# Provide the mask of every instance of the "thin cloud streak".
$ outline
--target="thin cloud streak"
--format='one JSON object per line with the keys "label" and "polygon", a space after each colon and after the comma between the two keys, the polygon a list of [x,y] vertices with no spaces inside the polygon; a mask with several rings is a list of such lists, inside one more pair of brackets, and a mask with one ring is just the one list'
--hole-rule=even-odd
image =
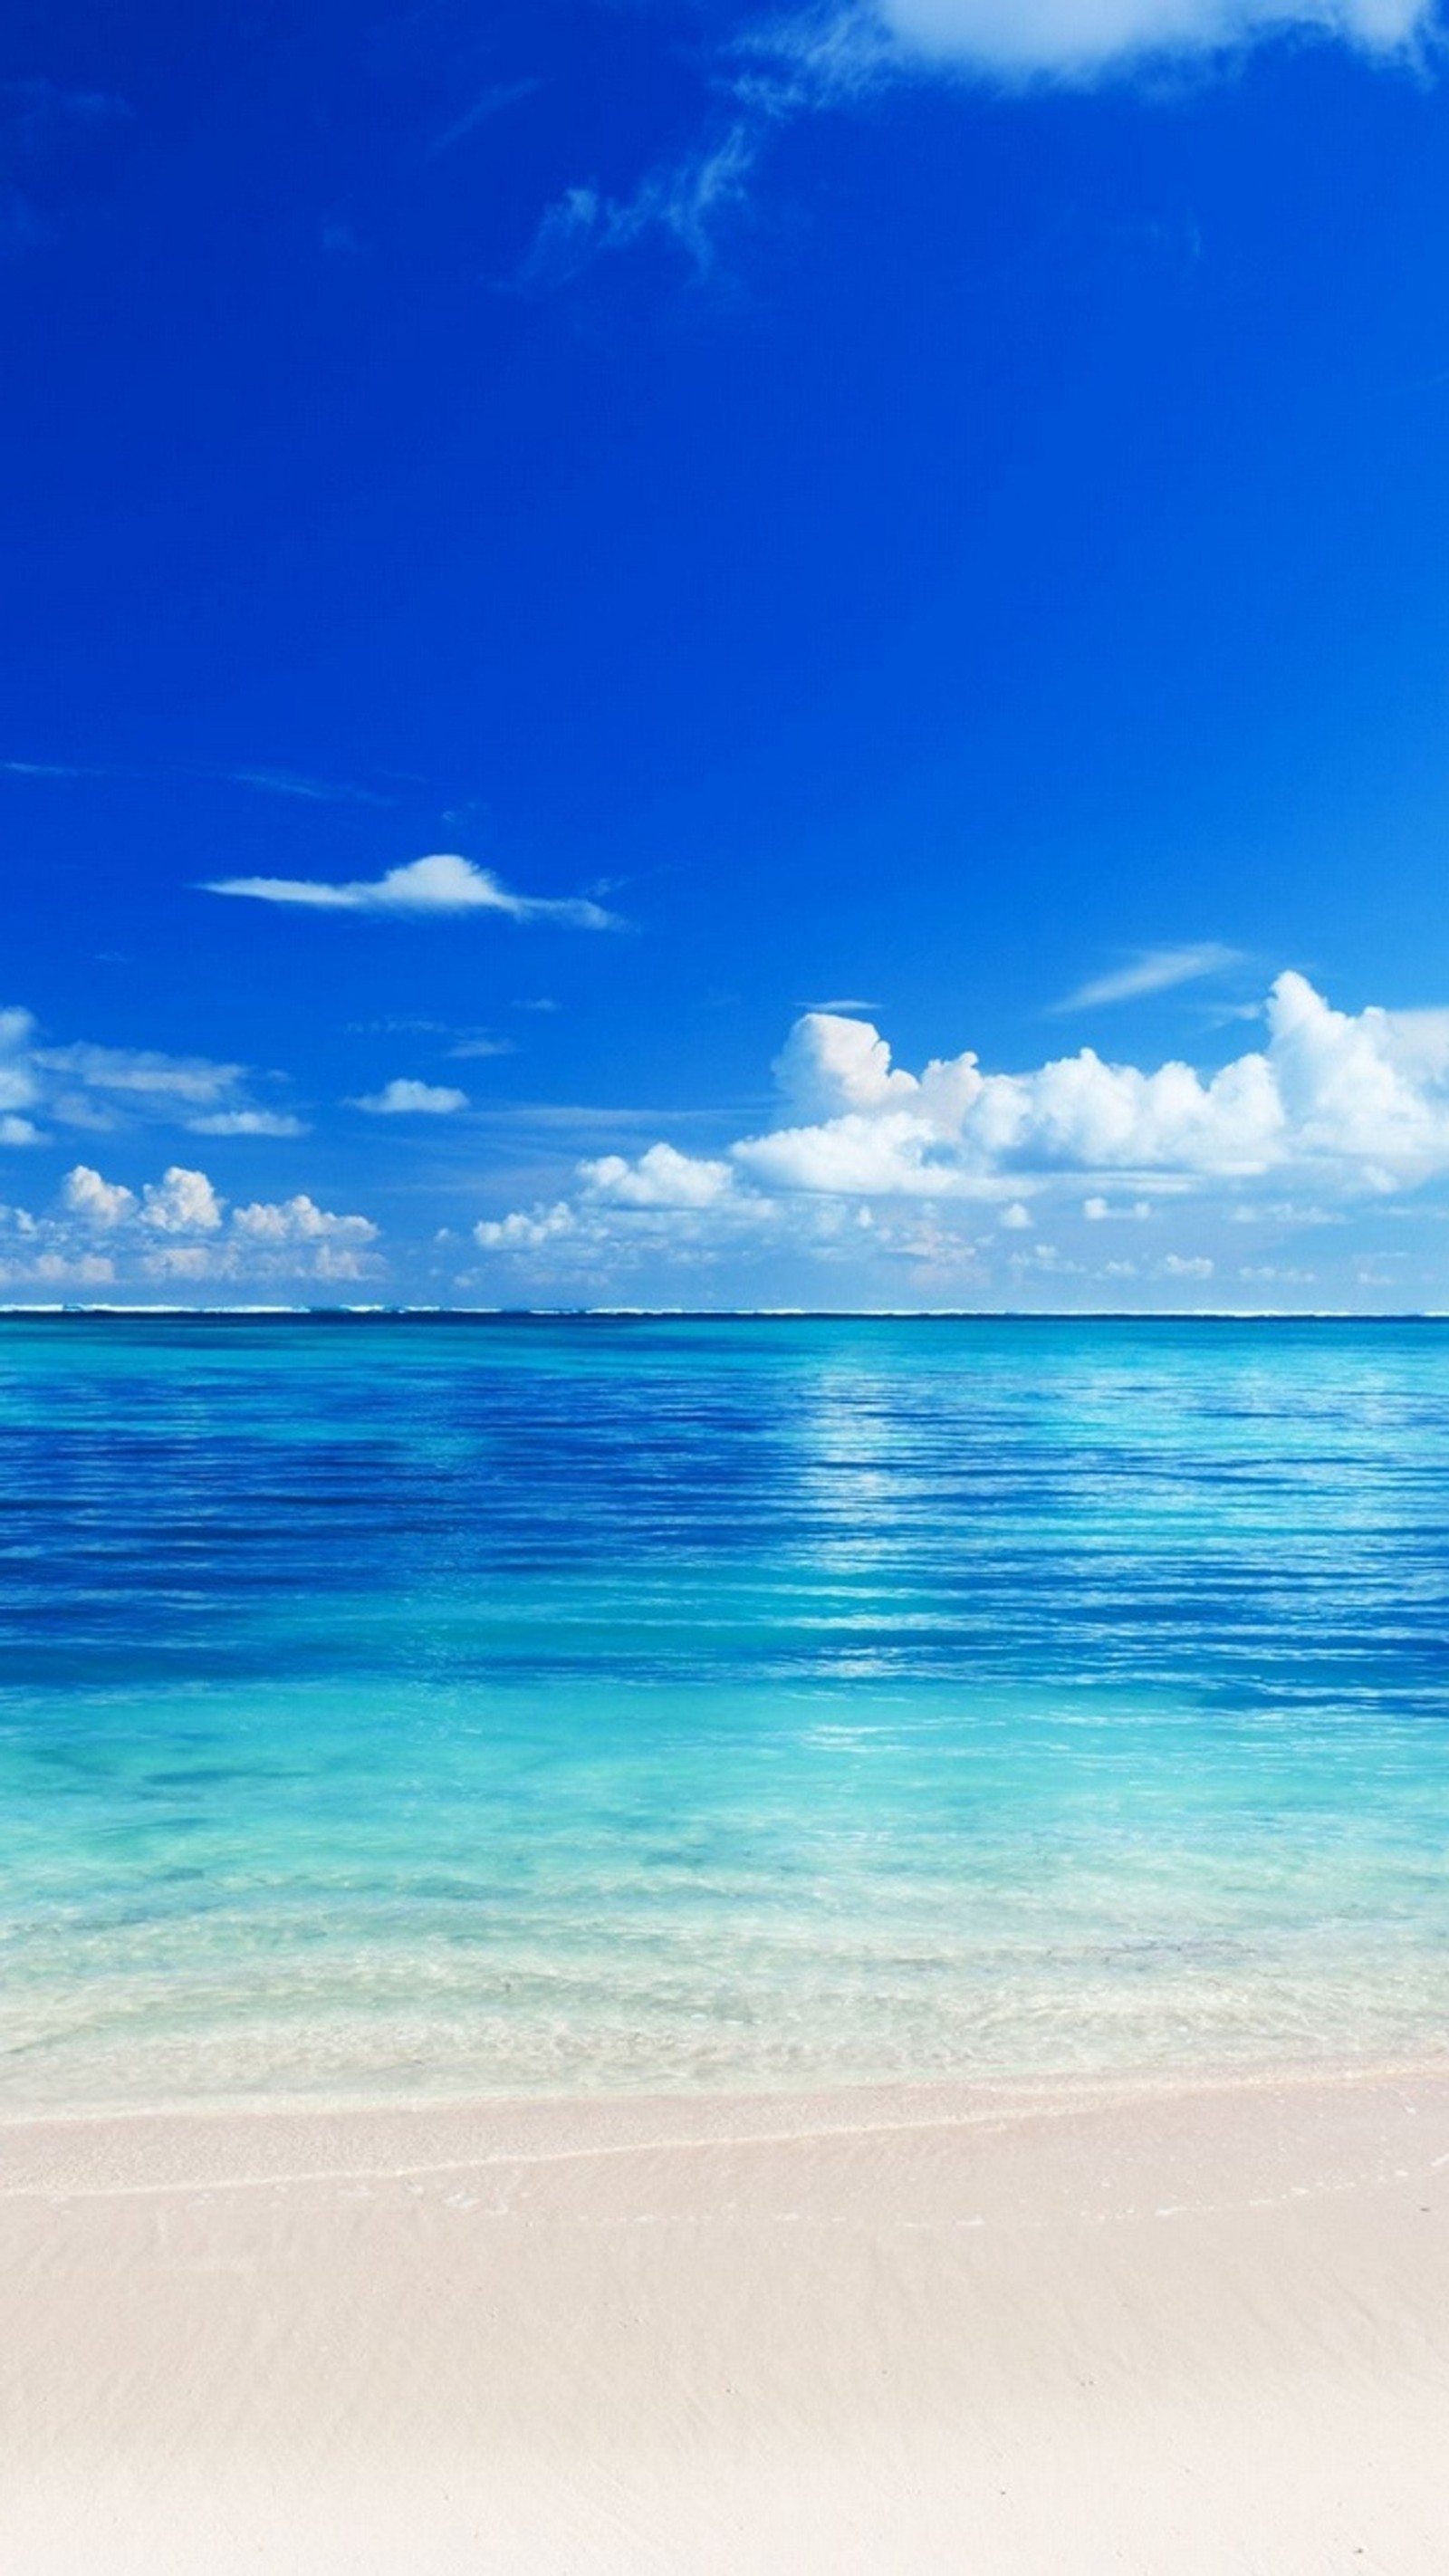
{"label": "thin cloud streak", "polygon": [[441,132],[427,145],[427,157],[435,158],[453,149],[499,115],[537,93],[542,85],[537,77],[526,77],[511,82],[495,84],[486,89]]}
{"label": "thin cloud streak", "polygon": [[1081,87],[1178,62],[1232,59],[1256,44],[1294,34],[1342,44],[1381,61],[1411,66],[1425,57],[1435,38],[1438,0],[823,0],[823,4],[769,14],[721,46],[711,73],[713,104],[696,143],[647,169],[629,194],[610,197],[590,182],[573,185],[546,209],[514,285],[526,291],[565,287],[599,258],[662,236],[685,252],[698,282],[712,274],[721,226],[747,211],[759,164],[774,134],[803,116],[858,107],[887,86],[905,81],[974,80],[1019,90],[1044,83]]}
{"label": "thin cloud streak", "polygon": [[588,898],[537,898],[514,894],[489,871],[456,854],[435,854],[392,869],[379,880],[332,882],[259,876],[207,881],[200,890],[223,896],[261,901],[278,907],[420,917],[489,913],[523,923],[546,921],[596,930],[622,928],[620,918]]}
{"label": "thin cloud streak", "polygon": [[1050,1008],[1057,1014],[1145,998],[1227,970],[1244,962],[1244,953],[1220,942],[1200,942],[1150,949],[1121,968],[1087,981]]}
{"label": "thin cloud streak", "polygon": [[380,791],[353,782],[325,780],[293,771],[264,768],[193,768],[181,766],[39,761],[10,757],[0,760],[0,774],[20,779],[59,781],[107,781],[144,786],[181,778],[217,785],[237,786],[265,794],[313,802],[389,807],[396,799]]}

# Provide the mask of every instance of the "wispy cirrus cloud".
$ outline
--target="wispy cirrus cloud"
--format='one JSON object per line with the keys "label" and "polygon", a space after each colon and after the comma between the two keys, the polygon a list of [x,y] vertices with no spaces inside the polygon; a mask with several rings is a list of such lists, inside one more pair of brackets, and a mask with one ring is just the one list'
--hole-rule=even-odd
{"label": "wispy cirrus cloud", "polygon": [[1118,968],[1084,982],[1051,1008],[1058,1013],[1121,1003],[1158,994],[1193,981],[1221,973],[1244,962],[1243,952],[1219,942],[1198,942],[1157,947],[1141,952]]}
{"label": "wispy cirrus cloud", "polygon": [[750,185],[771,118],[745,106],[723,128],[677,158],[651,168],[627,196],[609,196],[592,185],[575,185],[545,211],[519,281],[526,288],[564,284],[600,255],[627,249],[651,235],[665,237],[685,254],[698,278],[707,276],[715,265],[719,229],[724,219],[747,204]]}
{"label": "wispy cirrus cloud", "polygon": [[294,1138],[309,1132],[304,1119],[255,1097],[255,1077],[246,1065],[151,1049],[117,1047],[85,1041],[46,1043],[31,1012],[16,1008],[0,1011],[0,1119],[0,1145],[44,1142],[49,1128],[108,1134],[143,1125],[169,1125],[216,1137]]}
{"label": "wispy cirrus cloud", "polygon": [[428,158],[435,158],[455,149],[496,118],[535,95],[543,84],[535,77],[526,77],[506,82],[496,82],[486,87],[430,141],[426,148]]}
{"label": "wispy cirrus cloud", "polygon": [[397,802],[391,794],[353,781],[327,779],[286,769],[257,766],[202,768],[73,761],[48,761],[11,757],[0,759],[0,776],[37,781],[96,781],[145,786],[180,778],[222,786],[235,786],[268,795],[326,804],[354,804],[382,808]]}
{"label": "wispy cirrus cloud", "polygon": [[861,104],[894,82],[946,79],[988,82],[999,88],[1090,85],[1177,61],[1207,62],[1279,37],[1336,41],[1385,62],[1413,63],[1429,50],[1440,30],[1439,0],[817,0],[802,7],[767,10],[720,45],[705,71],[705,108],[697,137],[649,166],[629,190],[610,193],[590,178],[570,187],[545,210],[517,282],[526,289],[565,285],[597,259],[653,239],[672,242],[701,280],[715,269],[721,231],[748,207],[760,163],[774,135],[801,116]]}
{"label": "wispy cirrus cloud", "polygon": [[491,872],[456,854],[435,854],[392,869],[376,880],[335,882],[256,876],[207,881],[202,890],[216,895],[251,899],[283,907],[417,917],[489,914],[522,923],[549,921],[596,930],[621,928],[620,918],[589,898],[540,898],[514,894]]}
{"label": "wispy cirrus cloud", "polygon": [[35,1045],[30,1052],[33,1066],[79,1084],[87,1090],[151,1101],[168,1101],[199,1110],[219,1103],[235,1090],[246,1072],[244,1066],[195,1057],[179,1057],[152,1050],[116,1048],[82,1042],[56,1047]]}
{"label": "wispy cirrus cloud", "polygon": [[446,1050],[449,1059],[455,1061],[490,1060],[514,1054],[517,1050],[513,1041],[481,1033],[474,1036],[461,1037]]}
{"label": "wispy cirrus cloud", "polygon": [[208,773],[219,783],[235,784],[267,794],[310,802],[354,804],[382,807],[392,804],[396,800],[378,790],[346,781],[331,781],[283,769],[251,768],[246,767]]}

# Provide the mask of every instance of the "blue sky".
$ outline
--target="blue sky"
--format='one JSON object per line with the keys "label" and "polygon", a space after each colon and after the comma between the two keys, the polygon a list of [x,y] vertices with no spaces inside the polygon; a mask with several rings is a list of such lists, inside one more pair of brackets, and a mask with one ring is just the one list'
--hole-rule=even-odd
{"label": "blue sky", "polygon": [[226,11],[49,0],[9,12],[0,69],[0,284],[12,354],[0,431],[9,652],[0,726],[0,1298],[1022,1306],[1449,1307],[1449,482],[1449,58],[1416,0],[869,0],[792,15],[696,0],[439,0]]}

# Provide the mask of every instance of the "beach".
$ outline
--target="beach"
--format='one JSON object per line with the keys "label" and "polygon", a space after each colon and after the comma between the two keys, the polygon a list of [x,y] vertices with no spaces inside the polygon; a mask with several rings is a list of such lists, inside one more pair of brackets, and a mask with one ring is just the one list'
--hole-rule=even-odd
{"label": "beach", "polygon": [[0,1338],[10,1478],[0,1692],[0,2281],[0,2565],[8,2576],[292,2576],[734,2576],[1441,2573],[1449,2422],[1449,2108],[1442,1458],[1449,1425],[1449,1337],[1420,1328],[883,1322],[329,1323],[162,1318],[11,1327]]}
{"label": "beach", "polygon": [[242,2568],[341,2570],[1036,2570],[1377,2571],[1428,2576],[1443,2565],[1444,2437],[1449,2418],[1449,2066],[1180,2084],[854,2089],[825,2093],[162,2113],[10,2123],[0,2133],[6,2313],[0,2554],[10,2576]]}

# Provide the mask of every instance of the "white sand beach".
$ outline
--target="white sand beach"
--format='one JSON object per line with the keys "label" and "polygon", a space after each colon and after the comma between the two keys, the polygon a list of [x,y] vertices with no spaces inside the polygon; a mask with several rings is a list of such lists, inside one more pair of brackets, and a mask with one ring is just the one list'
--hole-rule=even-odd
{"label": "white sand beach", "polygon": [[0,2340],[0,2562],[10,2576],[169,2576],[169,2571],[309,2570],[309,2576],[616,2571],[993,2571],[1194,2576],[1441,2576],[1449,2542],[1449,2072],[1442,2068],[1086,2091],[923,2089],[780,2096],[157,2114],[12,2123],[0,2130],[5,2332]]}

